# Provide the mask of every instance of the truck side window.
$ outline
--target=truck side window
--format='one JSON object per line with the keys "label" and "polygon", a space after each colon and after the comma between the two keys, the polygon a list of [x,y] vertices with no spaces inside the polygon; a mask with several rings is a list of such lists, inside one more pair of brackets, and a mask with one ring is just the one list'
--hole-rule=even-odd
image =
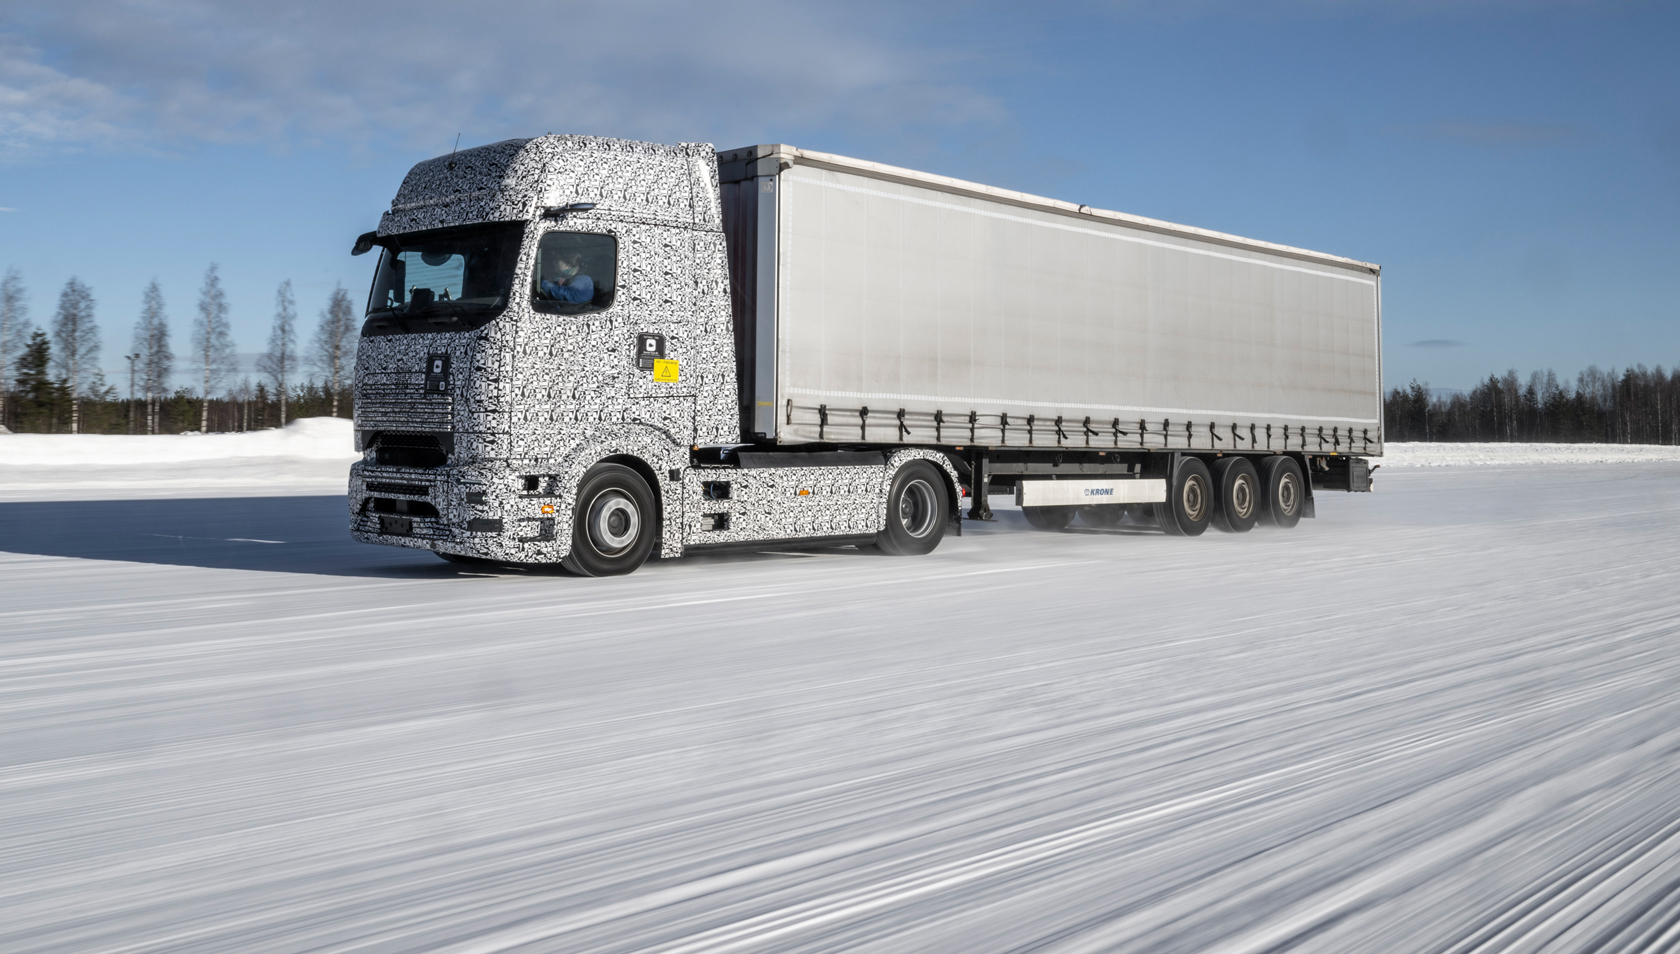
{"label": "truck side window", "polygon": [[611,305],[616,289],[617,242],[613,236],[589,233],[552,231],[543,235],[539,241],[536,270],[532,287],[533,307],[537,311],[555,314],[583,314],[604,310]]}

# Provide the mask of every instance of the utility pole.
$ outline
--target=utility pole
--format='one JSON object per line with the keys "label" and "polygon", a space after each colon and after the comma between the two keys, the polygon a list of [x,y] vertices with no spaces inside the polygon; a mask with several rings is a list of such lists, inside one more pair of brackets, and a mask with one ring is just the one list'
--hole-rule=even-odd
{"label": "utility pole", "polygon": [[142,356],[140,353],[124,355],[130,366],[130,392],[128,402],[128,432],[131,436],[135,431],[135,385],[136,363]]}

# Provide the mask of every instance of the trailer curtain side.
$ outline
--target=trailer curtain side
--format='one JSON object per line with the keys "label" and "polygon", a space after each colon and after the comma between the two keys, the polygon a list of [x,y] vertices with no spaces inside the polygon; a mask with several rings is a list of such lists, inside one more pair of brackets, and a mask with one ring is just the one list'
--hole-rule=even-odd
{"label": "trailer curtain side", "polygon": [[[785,150],[745,171],[767,173],[725,186],[725,225],[731,233],[731,268],[757,268],[751,277],[735,271],[737,332],[742,340],[743,403],[757,413],[755,429],[784,443],[825,441],[1158,447],[1217,450],[1314,449],[1381,454],[1379,278],[1374,267],[1296,250],[1140,227],[1113,215],[1072,214],[1043,199],[1044,207],[824,162],[803,162],[785,147],[757,147],[762,153]],[[767,329],[774,334],[773,362],[766,359]],[[773,262],[774,284],[763,281]]]}

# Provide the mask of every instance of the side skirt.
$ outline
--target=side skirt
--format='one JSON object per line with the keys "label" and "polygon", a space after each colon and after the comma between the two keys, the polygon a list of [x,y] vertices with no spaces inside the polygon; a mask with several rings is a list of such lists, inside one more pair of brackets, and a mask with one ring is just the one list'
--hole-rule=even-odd
{"label": "side skirt", "polygon": [[727,552],[754,551],[792,549],[812,549],[873,544],[877,538],[875,534],[789,538],[767,540],[741,541],[711,544],[692,544],[684,547],[683,556]]}

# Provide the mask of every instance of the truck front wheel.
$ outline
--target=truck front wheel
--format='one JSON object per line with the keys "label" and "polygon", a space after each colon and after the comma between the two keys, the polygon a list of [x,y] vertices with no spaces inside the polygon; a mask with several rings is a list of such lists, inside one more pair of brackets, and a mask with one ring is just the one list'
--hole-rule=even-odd
{"label": "truck front wheel", "polygon": [[645,482],[636,472],[623,465],[604,463],[591,468],[580,483],[573,511],[572,549],[562,562],[564,568],[576,575],[594,577],[628,574],[643,564],[651,553],[656,533],[655,505],[652,494]]}
{"label": "truck front wheel", "polygon": [[918,459],[899,469],[890,487],[887,500],[886,526],[877,536],[875,547],[881,552],[890,555],[920,555],[933,551],[941,541],[948,518],[948,505],[943,481],[934,466]]}
{"label": "truck front wheel", "polygon": [[1199,536],[1206,530],[1211,520],[1215,502],[1212,480],[1208,468],[1198,458],[1186,457],[1181,460],[1170,482],[1167,501],[1154,504],[1156,522],[1169,536]]}

